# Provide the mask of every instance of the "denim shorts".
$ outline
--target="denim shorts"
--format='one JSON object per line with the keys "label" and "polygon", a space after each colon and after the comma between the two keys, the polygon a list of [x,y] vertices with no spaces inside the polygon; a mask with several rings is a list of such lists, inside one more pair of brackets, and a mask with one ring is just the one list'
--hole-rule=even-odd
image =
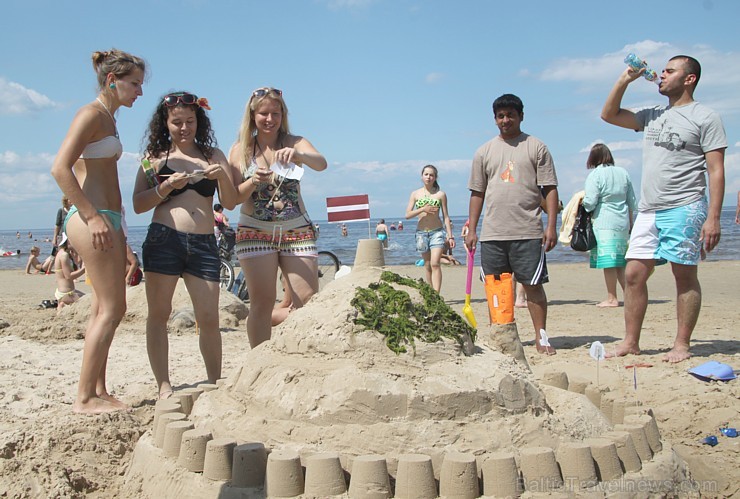
{"label": "denim shorts", "polygon": [[415,235],[416,237],[416,250],[424,254],[434,248],[443,248],[446,240],[446,233],[444,228],[440,227],[439,229],[416,231]]}
{"label": "denim shorts", "polygon": [[220,263],[215,235],[213,233],[207,234],[194,234],[184,233],[158,223],[151,223],[146,238],[142,246],[142,262],[145,271],[163,274],[181,276],[184,272],[208,281],[220,282]]}

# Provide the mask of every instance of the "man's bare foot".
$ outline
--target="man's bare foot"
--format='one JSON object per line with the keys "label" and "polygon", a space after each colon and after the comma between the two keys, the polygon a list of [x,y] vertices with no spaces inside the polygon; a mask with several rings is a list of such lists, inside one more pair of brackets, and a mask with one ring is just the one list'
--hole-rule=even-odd
{"label": "man's bare foot", "polygon": [[73,412],[79,414],[86,414],[91,415],[108,413],[120,411],[122,409],[116,406],[104,399],[97,397],[93,397],[85,402],[81,402],[77,399],[73,405]]}
{"label": "man's bare foot", "polygon": [[632,354],[633,355],[640,355],[640,350],[638,345],[629,345],[622,342],[617,347],[610,349],[605,346],[605,358],[613,358],[620,357]]}
{"label": "man's bare foot", "polygon": [[550,346],[552,345],[546,347],[539,344],[536,344],[536,349],[538,353],[549,355],[554,355],[557,353],[554,347]]}
{"label": "man's bare foot", "polygon": [[678,347],[674,346],[663,358],[663,362],[677,363],[689,359],[691,355],[688,348],[682,347]]}
{"label": "man's bare foot", "polygon": [[527,308],[528,306],[526,301],[521,301],[523,302],[518,301],[516,302],[515,303],[515,307],[518,308]]}
{"label": "man's bare foot", "polygon": [[597,307],[604,308],[610,308],[619,307],[619,303],[618,301],[604,300],[596,305]]}

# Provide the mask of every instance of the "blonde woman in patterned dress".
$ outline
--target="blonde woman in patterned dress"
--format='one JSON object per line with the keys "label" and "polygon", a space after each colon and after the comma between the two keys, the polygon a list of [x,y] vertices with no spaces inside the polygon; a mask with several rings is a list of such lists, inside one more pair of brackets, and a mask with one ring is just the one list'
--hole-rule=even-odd
{"label": "blonde woman in patterned dress", "polygon": [[[248,336],[252,349],[271,337],[271,323],[281,323],[292,309],[302,307],[318,290],[317,245],[315,228],[306,211],[300,192],[300,175],[304,165],[315,171],[326,170],[327,161],[306,138],[290,134],[287,117],[288,112],[281,90],[263,86],[252,93],[247,104],[237,142],[232,146],[229,157],[237,193],[237,203],[241,203],[237,234],[236,251],[250,294],[250,311],[247,321]],[[278,267],[288,279],[292,305],[289,309],[279,308],[274,311],[278,316],[273,318]],[[292,174],[283,176],[272,170],[279,168],[291,169]]]}

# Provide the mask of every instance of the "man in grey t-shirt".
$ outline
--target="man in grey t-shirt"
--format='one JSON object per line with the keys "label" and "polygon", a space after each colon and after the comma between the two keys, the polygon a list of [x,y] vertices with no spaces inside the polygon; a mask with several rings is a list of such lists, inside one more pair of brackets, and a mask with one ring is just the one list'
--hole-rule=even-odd
{"label": "man in grey t-shirt", "polygon": [[[524,117],[523,104],[520,98],[512,94],[504,94],[493,101],[493,113],[499,134],[478,148],[474,156],[468,186],[471,191],[469,205],[469,230],[465,239],[466,247],[474,249],[480,239],[481,245],[481,265],[485,275],[486,287],[500,280],[502,289],[511,285],[509,274],[524,286],[528,308],[535,331],[535,347],[538,352],[550,355],[556,352],[547,340],[546,326],[547,314],[547,298],[543,285],[549,281],[545,254],[555,246],[557,239],[555,227],[559,200],[554,162],[547,146],[540,140],[521,131],[521,127]],[[544,229],[541,218],[543,195],[547,212],[555,215],[549,218]],[[485,210],[480,238],[476,229],[485,204]],[[489,298],[489,310],[498,306]]]}
{"label": "man in grey t-shirt", "polygon": [[[637,218],[631,236],[627,257],[625,296],[625,338],[613,355],[639,354],[640,334],[648,303],[647,281],[657,263],[670,262],[677,287],[677,333],[673,347],[664,357],[664,361],[679,362],[689,358],[690,339],[701,309],[701,289],[696,269],[703,253],[713,250],[720,240],[720,216],[724,192],[724,157],[727,144],[725,132],[718,114],[694,100],[693,95],[701,74],[700,63],[691,57],[680,55],[670,59],[661,75],[658,92],[668,98],[668,106],[648,108],[635,112],[621,108],[621,102],[628,85],[642,75],[645,70],[636,71],[629,67],[620,75],[605,102],[601,116],[606,122],[625,128],[644,132],[642,186]],[[706,172],[709,177],[709,204],[706,199]]]}

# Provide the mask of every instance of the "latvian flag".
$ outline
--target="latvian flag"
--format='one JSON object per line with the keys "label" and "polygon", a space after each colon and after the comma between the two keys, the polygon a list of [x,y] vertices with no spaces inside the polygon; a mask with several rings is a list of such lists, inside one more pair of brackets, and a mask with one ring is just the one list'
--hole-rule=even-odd
{"label": "latvian flag", "polygon": [[326,198],[328,218],[329,223],[343,222],[364,221],[370,219],[369,198],[367,194],[359,195],[332,197]]}

